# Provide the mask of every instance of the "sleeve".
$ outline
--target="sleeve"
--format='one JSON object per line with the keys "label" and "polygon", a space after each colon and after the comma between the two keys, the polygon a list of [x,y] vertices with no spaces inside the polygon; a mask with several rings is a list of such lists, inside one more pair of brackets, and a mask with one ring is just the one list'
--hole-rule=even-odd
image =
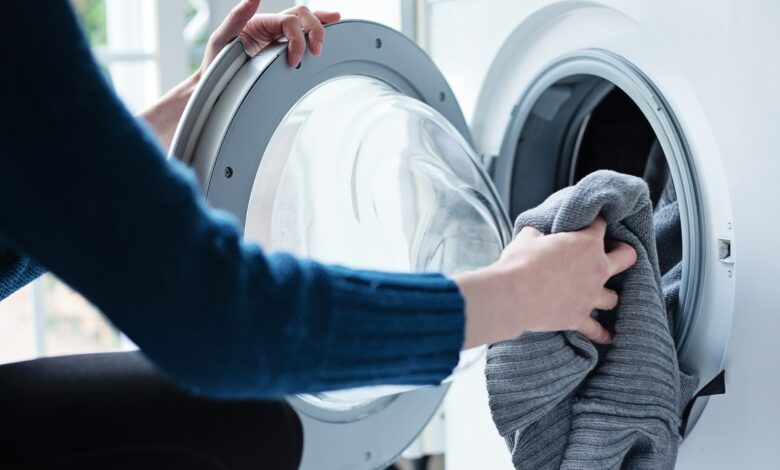
{"label": "sleeve", "polygon": [[231,218],[204,206],[188,169],[166,160],[153,138],[130,116],[104,81],[66,0],[49,1],[43,9],[38,2],[11,0],[5,29],[0,30],[0,50],[5,60],[0,85],[6,94],[0,113],[0,230],[10,241],[84,295],[141,348],[166,374],[196,392],[221,397],[263,397],[381,383],[430,384],[445,378],[456,364],[463,339],[464,301],[455,284],[441,275],[392,274],[352,270],[299,259],[284,253],[265,254],[258,246],[242,241],[240,229]]}
{"label": "sleeve", "polygon": [[11,247],[0,236],[0,300],[4,299],[34,280],[45,272],[45,269],[28,257],[20,253],[15,249]]}

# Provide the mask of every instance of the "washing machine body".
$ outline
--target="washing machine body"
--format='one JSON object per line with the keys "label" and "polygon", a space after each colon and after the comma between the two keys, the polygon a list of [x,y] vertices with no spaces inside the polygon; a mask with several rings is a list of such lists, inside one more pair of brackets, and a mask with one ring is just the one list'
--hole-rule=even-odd
{"label": "washing machine body", "polygon": [[[599,99],[616,92],[633,103],[662,146],[679,197],[683,234],[683,269],[682,314],[676,332],[681,363],[698,374],[702,385],[725,369],[726,393],[696,402],[679,455],[677,468],[779,468],[773,449],[780,435],[775,425],[780,419],[778,401],[780,344],[775,340],[780,324],[776,290],[780,252],[773,243],[780,221],[774,202],[779,199],[777,177],[780,166],[775,141],[780,114],[780,95],[772,78],[779,69],[780,32],[773,23],[780,17],[780,3],[765,1],[486,1],[447,0],[427,2],[425,45],[450,83],[463,108],[478,151],[491,169],[511,217],[551,189],[573,179],[575,162],[550,163],[578,150],[583,133],[592,132],[600,142],[619,139],[620,132],[644,138],[619,122],[595,135],[594,120],[599,114]],[[493,469],[510,466],[494,456],[500,440],[492,433],[486,409],[467,405],[484,401],[484,385],[476,373],[467,381],[453,384],[447,404],[448,468],[474,468],[487,461]],[[528,172],[539,174],[537,182],[520,177]],[[631,155],[631,146],[618,147]]]}
{"label": "washing machine body", "polygon": [[[484,1],[431,1],[425,9],[430,27],[425,42],[435,62],[401,34],[370,22],[345,22],[327,27],[328,44],[321,58],[306,56],[299,70],[286,67],[284,44],[273,46],[250,59],[238,42],[221,53],[188,106],[171,153],[194,168],[208,203],[235,214],[249,238],[266,246],[352,266],[405,271],[443,270],[451,273],[491,262],[509,238],[510,218],[597,164],[629,171],[655,147],[663,154],[681,206],[683,277],[676,333],[681,363],[699,375],[702,385],[725,368],[727,394],[697,401],[679,457],[679,468],[770,468],[780,409],[774,399],[778,382],[774,358],[780,350],[774,338],[780,324],[774,305],[774,271],[780,256],[771,239],[780,223],[773,207],[778,166],[772,147],[780,102],[771,82],[778,65],[771,60],[779,36],[772,28],[779,8],[769,2],[684,2]],[[412,441],[445,398],[447,468],[510,468],[508,453],[490,420],[482,370],[484,357],[478,350],[451,382],[435,388],[389,387],[289,398],[304,423],[303,468],[383,468]],[[604,149],[618,156],[608,162],[595,159]]]}

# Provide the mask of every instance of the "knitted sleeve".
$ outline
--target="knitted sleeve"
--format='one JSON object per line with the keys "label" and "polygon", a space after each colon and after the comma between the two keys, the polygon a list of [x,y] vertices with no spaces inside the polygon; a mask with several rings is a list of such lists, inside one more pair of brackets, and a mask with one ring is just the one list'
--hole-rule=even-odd
{"label": "knitted sleeve", "polygon": [[31,282],[45,272],[45,269],[26,256],[6,244],[0,236],[0,300],[4,299],[16,291]]}
{"label": "knitted sleeve", "polygon": [[439,275],[391,274],[351,270],[296,258],[284,253],[269,254],[241,239],[241,231],[230,217],[204,207],[188,169],[167,161],[154,140],[130,116],[103,80],[66,0],[50,1],[44,9],[35,2],[12,0],[5,10],[11,14],[0,34],[0,50],[5,61],[0,86],[6,93],[0,112],[0,230],[8,239],[93,302],[157,364],[172,377],[195,391],[225,397],[260,397],[380,383],[427,384],[442,380],[455,366],[463,339],[464,303],[455,283]]}

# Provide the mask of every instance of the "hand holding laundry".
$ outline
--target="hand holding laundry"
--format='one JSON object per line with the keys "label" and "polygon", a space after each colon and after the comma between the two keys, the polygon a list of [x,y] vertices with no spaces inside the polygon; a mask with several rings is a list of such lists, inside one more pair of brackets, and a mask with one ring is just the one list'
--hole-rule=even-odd
{"label": "hand holding laundry", "polygon": [[630,268],[636,261],[636,252],[631,246],[621,242],[608,241],[606,251],[604,239],[607,225],[603,218],[598,217],[591,225],[581,231],[544,235],[531,225],[522,228],[511,247],[501,255],[508,261],[527,264],[533,274],[523,287],[536,294],[526,297],[534,303],[524,313],[525,331],[543,331],[576,330],[598,344],[610,341],[610,334],[590,314],[594,308],[610,310],[618,304],[618,294],[605,286],[608,279]]}
{"label": "hand holding laundry", "polygon": [[611,334],[589,315],[595,309],[611,310],[618,302],[617,293],[604,287],[608,279],[632,266],[637,259],[633,247],[621,242],[609,242],[606,252],[604,239],[607,223],[601,218],[596,218],[589,226],[579,231],[545,235],[531,226],[523,228],[494,264],[482,270],[455,277],[466,300],[467,320],[465,339],[465,348],[512,338],[526,331],[552,331],[571,330],[578,331],[596,343],[609,343]]}
{"label": "hand holding laundry", "polygon": [[[673,302],[665,301],[664,288],[680,277],[662,280],[656,248],[652,205],[646,184],[642,179],[609,171],[598,171],[585,177],[576,185],[553,194],[543,204],[520,215],[515,228],[531,225],[544,233],[563,233],[583,227],[600,215],[608,222],[606,236],[632,244],[637,254],[636,264],[616,280],[621,295],[619,305],[608,315],[614,319],[613,343],[602,351],[577,332],[534,333],[494,345],[488,351],[485,371],[492,415],[498,431],[506,440],[517,469],[579,469],[586,468],[673,469],[680,437],[681,414],[695,387],[696,379],[682,371],[678,363],[672,329]],[[666,225],[675,225],[675,218],[669,217]]]}

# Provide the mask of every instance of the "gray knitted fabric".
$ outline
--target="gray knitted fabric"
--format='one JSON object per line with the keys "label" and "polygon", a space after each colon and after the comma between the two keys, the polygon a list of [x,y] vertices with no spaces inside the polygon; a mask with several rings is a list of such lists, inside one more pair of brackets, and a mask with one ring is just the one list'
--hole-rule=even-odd
{"label": "gray knitted fabric", "polygon": [[[670,331],[675,331],[672,322],[678,313],[679,295],[682,271],[682,238],[681,223],[678,204],[672,181],[669,177],[654,211],[653,220],[655,228],[655,235],[664,301],[668,318],[670,322]],[[698,377],[686,371],[681,363],[681,395],[687,400],[692,397],[698,384]]]}
{"label": "gray knitted fabric", "polygon": [[678,299],[682,268],[681,262],[682,256],[682,237],[680,219],[676,194],[671,179],[668,179],[655,209],[654,218],[656,245],[658,249],[659,267],[662,278],[662,285],[666,308],[671,318],[676,314],[678,306]]}
{"label": "gray knitted fabric", "polygon": [[610,286],[620,292],[620,303],[613,312],[600,312],[600,320],[610,324],[614,333],[612,344],[606,347],[596,346],[577,332],[532,333],[491,346],[487,354],[486,378],[492,417],[499,431],[506,441],[517,469],[595,468],[662,469],[673,468],[680,439],[679,428],[682,410],[692,394],[694,381],[679,370],[674,342],[670,330],[671,318],[667,317],[656,250],[652,205],[645,182],[638,178],[609,171],[599,171],[587,176],[576,185],[553,194],[543,204],[520,215],[516,222],[515,231],[529,224],[546,234],[583,229],[600,214],[608,222],[607,237],[629,243],[637,250],[638,262],[623,274],[614,278]]}

